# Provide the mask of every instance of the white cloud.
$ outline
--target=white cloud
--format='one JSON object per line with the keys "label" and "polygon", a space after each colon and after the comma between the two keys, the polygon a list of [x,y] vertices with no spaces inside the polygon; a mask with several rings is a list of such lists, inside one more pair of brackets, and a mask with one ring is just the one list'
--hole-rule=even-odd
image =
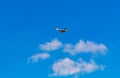
{"label": "white cloud", "polygon": [[73,55],[75,54],[84,52],[85,53],[100,53],[105,54],[105,53],[107,50],[107,48],[104,44],[100,43],[98,44],[94,42],[90,41],[86,41],[86,42],[82,40],[79,41],[79,42],[74,45],[70,44],[65,44],[65,47],[63,51],[66,52],[68,52]]}
{"label": "white cloud", "polygon": [[39,53],[37,54],[36,54],[32,56],[29,58],[28,57],[28,61],[36,62],[40,59],[44,60],[45,59],[49,58],[51,56],[47,53]]}
{"label": "white cloud", "polygon": [[[94,62],[95,61],[91,59],[90,62],[87,62],[81,59],[78,60],[80,61],[75,61],[68,58],[63,58],[65,59],[61,59],[55,62],[52,66],[53,74],[49,75],[52,76],[62,76],[75,75],[76,78],[77,78],[79,74],[84,73],[82,74],[86,73],[90,73],[93,72],[97,70],[104,70],[104,66],[102,65],[98,65]],[[107,50],[107,48],[104,44],[100,43],[96,43],[92,41],[86,41],[86,42],[82,40],[81,40],[77,43],[75,45],[69,44],[64,44],[57,40],[58,39],[53,39],[53,40],[49,42],[45,42],[45,43],[39,45],[40,49],[48,52],[50,51],[54,51],[57,50],[62,47],[62,51],[67,52],[73,55],[80,53],[92,53],[92,54],[96,53],[100,53],[105,54]],[[41,59],[44,60],[50,57],[50,54],[46,53],[39,53],[37,54],[36,54],[32,56],[29,59],[28,57],[28,62],[32,61],[33,62],[38,62],[40,58]]]}
{"label": "white cloud", "polygon": [[56,39],[54,39],[50,42],[47,42],[43,44],[40,44],[39,46],[41,50],[50,51],[56,50],[62,47],[62,43]]}
{"label": "white cloud", "polygon": [[52,68],[54,72],[53,76],[54,75],[64,75],[62,76],[68,75],[75,74],[73,73],[78,73],[80,71],[79,68],[80,67],[75,66],[75,62],[69,59],[70,58],[66,58],[64,59],[57,61],[59,62],[54,63]]}
{"label": "white cloud", "polygon": [[66,59],[62,59],[58,61],[53,64],[52,69],[54,72],[52,75],[53,76],[65,76],[72,75],[80,73],[90,73],[97,70],[103,70],[104,66],[95,64],[95,63],[92,59],[90,62],[86,62],[81,59],[81,60],[78,61],[80,62],[76,62],[68,58],[64,58]]}

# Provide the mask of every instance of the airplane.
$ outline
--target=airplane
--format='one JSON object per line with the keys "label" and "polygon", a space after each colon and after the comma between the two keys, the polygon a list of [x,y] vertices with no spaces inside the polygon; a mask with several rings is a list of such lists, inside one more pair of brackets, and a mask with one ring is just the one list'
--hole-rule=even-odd
{"label": "airplane", "polygon": [[67,28],[62,29],[56,28],[56,30],[62,33],[67,32]]}

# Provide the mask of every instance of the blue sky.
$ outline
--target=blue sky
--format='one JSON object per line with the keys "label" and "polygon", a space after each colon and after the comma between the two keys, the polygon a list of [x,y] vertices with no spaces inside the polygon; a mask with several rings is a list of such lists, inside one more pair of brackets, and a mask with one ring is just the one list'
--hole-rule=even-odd
{"label": "blue sky", "polygon": [[[102,78],[106,77],[109,78],[120,77],[119,71],[120,69],[119,57],[120,35],[119,37],[120,31],[119,32],[120,27],[120,9],[119,11],[120,6],[118,0],[58,0],[60,1],[52,0],[19,0],[21,1],[15,0],[5,0],[0,2],[0,77],[3,78]],[[65,26],[68,30],[68,32],[61,34],[54,29],[57,27],[64,28]],[[78,47],[82,45],[82,48]],[[87,66],[91,64],[91,67]],[[62,66],[66,68],[64,70]],[[86,70],[85,67],[89,67]],[[88,70],[90,71],[88,74]],[[71,44],[68,46],[66,45]],[[82,66],[83,68],[79,67]],[[67,73],[63,72],[66,71]]]}

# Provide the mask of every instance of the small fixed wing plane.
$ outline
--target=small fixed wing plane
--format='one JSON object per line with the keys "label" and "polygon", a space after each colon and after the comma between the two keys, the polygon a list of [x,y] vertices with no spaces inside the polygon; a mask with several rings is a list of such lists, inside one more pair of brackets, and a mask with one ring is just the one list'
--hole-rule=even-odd
{"label": "small fixed wing plane", "polygon": [[56,30],[62,33],[67,32],[67,28],[62,29],[56,28]]}

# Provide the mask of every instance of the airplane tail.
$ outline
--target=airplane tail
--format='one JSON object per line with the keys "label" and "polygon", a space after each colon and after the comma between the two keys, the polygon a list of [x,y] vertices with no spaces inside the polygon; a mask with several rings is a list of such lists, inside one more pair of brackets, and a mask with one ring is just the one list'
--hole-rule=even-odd
{"label": "airplane tail", "polygon": [[67,32],[67,28],[64,28],[64,31]]}
{"label": "airplane tail", "polygon": [[64,28],[64,30],[67,30],[67,28]]}

